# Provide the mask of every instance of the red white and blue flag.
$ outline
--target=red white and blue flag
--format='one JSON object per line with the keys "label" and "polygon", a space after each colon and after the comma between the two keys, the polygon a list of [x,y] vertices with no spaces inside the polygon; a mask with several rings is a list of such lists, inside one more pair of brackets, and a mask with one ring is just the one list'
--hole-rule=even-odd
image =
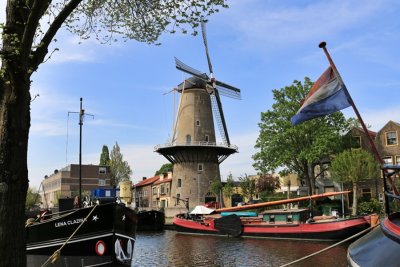
{"label": "red white and blue flag", "polygon": [[303,101],[301,106],[297,113],[291,119],[292,124],[296,125],[308,120],[327,115],[351,106],[351,101],[346,88],[342,81],[335,73],[330,66],[319,78],[315,83],[306,97]]}

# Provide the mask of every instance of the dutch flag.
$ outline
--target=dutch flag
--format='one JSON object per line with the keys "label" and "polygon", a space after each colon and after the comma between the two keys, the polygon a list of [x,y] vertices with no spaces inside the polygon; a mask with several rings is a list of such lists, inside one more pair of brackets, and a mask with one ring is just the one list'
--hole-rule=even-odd
{"label": "dutch flag", "polygon": [[291,119],[292,124],[296,125],[308,120],[327,115],[351,106],[351,101],[346,88],[342,81],[335,73],[330,66],[319,78],[315,83],[306,97],[297,113]]}

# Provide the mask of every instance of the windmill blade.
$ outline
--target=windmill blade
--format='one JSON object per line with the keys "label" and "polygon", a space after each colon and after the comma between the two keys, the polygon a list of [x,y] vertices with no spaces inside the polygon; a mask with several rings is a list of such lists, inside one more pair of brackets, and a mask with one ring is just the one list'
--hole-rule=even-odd
{"label": "windmill blade", "polygon": [[209,79],[209,78],[206,74],[199,71],[187,65],[175,57],[176,68],[182,71],[195,76],[201,79],[208,81]]}
{"label": "windmill blade", "polygon": [[212,103],[213,109],[213,113],[216,119],[218,126],[220,132],[223,140],[229,147],[230,143],[230,142],[226,125],[223,112],[222,106],[219,95],[218,90],[214,90],[214,94],[210,95]]}
{"label": "windmill blade", "polygon": [[239,94],[240,96],[240,89],[237,88],[228,84],[224,83],[220,81],[216,81],[216,85],[229,89]]}
{"label": "windmill blade", "polygon": [[238,91],[234,91],[221,86],[216,85],[216,90],[218,90],[220,95],[221,95],[235,99],[241,100],[241,96],[240,89],[238,93]]}
{"label": "windmill blade", "polygon": [[205,25],[205,21],[203,19],[201,23],[201,24],[203,40],[205,47],[206,54],[209,68],[211,79],[214,79],[212,66],[209,54],[207,41]]}

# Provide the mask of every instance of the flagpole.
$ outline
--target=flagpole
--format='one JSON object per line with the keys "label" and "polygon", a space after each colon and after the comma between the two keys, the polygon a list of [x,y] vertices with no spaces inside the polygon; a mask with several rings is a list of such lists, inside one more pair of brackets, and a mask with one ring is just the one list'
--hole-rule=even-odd
{"label": "flagpole", "polygon": [[[385,163],[379,153],[376,147],[374,142],[371,137],[367,128],[357,108],[343,81],[326,47],[326,42],[322,42],[319,44],[319,48],[322,48],[329,62],[329,63],[342,85],[344,85],[344,91],[349,100],[352,107],[363,129],[367,136],[368,140],[375,155],[377,159],[382,165]],[[392,180],[390,178],[389,180],[393,188],[396,195],[400,195]]]}

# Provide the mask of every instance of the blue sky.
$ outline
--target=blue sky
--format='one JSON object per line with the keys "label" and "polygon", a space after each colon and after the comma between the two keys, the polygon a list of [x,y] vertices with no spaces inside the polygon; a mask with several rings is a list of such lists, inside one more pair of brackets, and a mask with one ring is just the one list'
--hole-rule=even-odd
{"label": "blue sky", "polygon": [[[313,80],[317,79],[329,65],[323,51],[317,47],[321,41],[325,41],[335,63],[365,122],[376,132],[389,120],[400,122],[400,74],[400,19],[400,2],[392,0],[370,1],[363,0],[351,1],[314,1],[243,0],[227,2],[231,7],[211,17],[207,26],[208,44],[216,78],[242,89],[242,101],[223,97],[222,102],[231,142],[239,147],[239,153],[230,156],[220,167],[223,180],[230,172],[235,177],[245,174],[255,174],[251,157],[255,152],[254,146],[259,132],[260,113],[267,110],[273,105],[272,90],[291,85],[294,80],[303,80],[306,75]],[[32,116],[28,156],[29,177],[32,185],[37,187],[44,176],[71,163],[78,163],[79,141],[78,115],[67,112],[79,112],[79,100],[82,96],[85,111],[95,116],[85,118],[83,133],[83,164],[98,164],[103,143],[111,150],[116,141],[120,144],[121,151],[133,170],[132,180],[137,183],[143,176],[152,177],[162,164],[167,163],[163,156],[153,152],[156,145],[166,143],[171,136],[174,111],[174,93],[164,94],[189,76],[175,69],[174,56],[191,66],[206,72],[207,64],[201,36],[195,36],[178,34],[160,36],[161,46],[148,45],[133,41],[102,45],[93,40],[88,40],[78,45],[80,39],[62,30],[57,37],[58,41],[54,46],[60,49],[33,76],[31,94],[41,94],[31,105]],[[4,21],[5,1],[1,1],[1,21]],[[346,117],[355,116],[352,108],[344,110]]]}

